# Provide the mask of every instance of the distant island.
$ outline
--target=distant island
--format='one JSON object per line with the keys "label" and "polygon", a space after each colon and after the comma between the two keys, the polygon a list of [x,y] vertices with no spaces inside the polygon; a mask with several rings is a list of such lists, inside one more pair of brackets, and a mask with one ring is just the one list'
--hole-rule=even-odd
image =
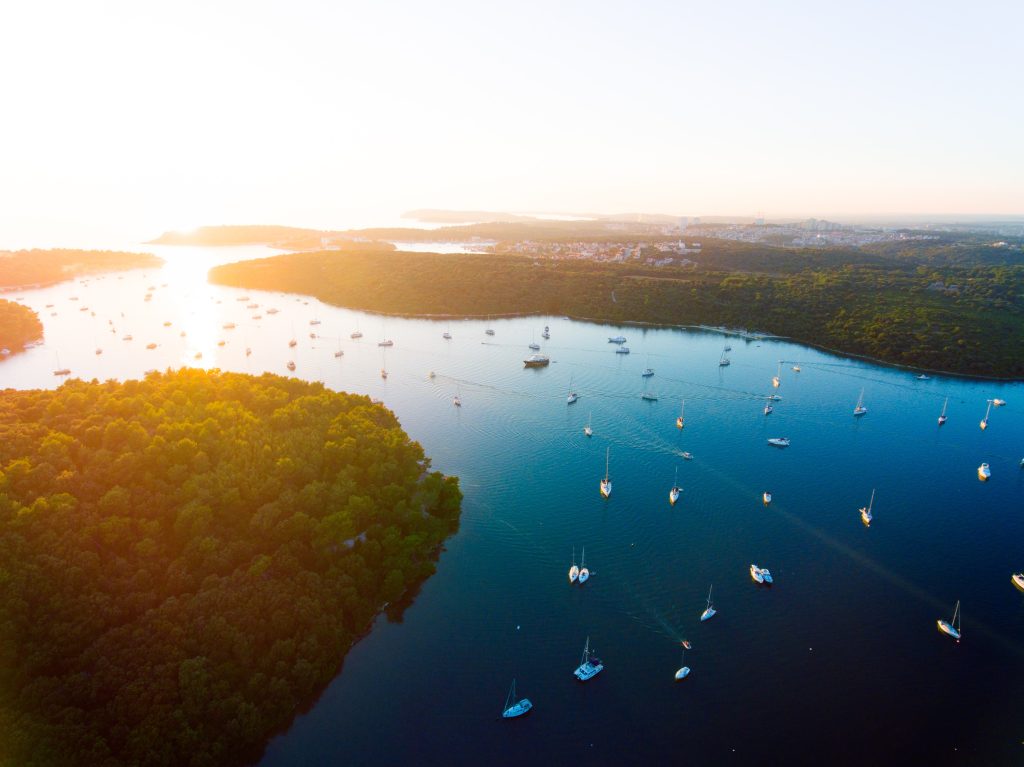
{"label": "distant island", "polygon": [[5,357],[22,351],[26,345],[42,338],[43,334],[43,327],[36,312],[16,302],[0,299],[0,362]]}
{"label": "distant island", "polygon": [[139,268],[154,268],[163,264],[163,260],[149,253],[144,253],[98,250],[60,249],[33,249],[14,251],[0,251],[0,290],[25,288],[51,284],[83,276]]}
{"label": "distant island", "polygon": [[369,242],[352,232],[329,230],[320,230],[274,225],[224,225],[220,226],[203,226],[187,232],[167,231],[147,244],[207,246],[225,247],[247,245],[265,245],[282,250],[312,250],[323,249],[353,251],[372,249],[376,251],[394,249],[392,244],[384,242]]}
{"label": "distant island", "polygon": [[[1019,251],[1003,251],[980,245],[919,241],[854,250],[840,248],[797,250],[710,239],[684,257],[677,248],[665,256],[654,236],[632,256],[601,260],[547,257],[565,238],[556,231],[551,240],[528,240],[533,255],[499,253],[483,255],[390,252],[337,254],[301,253],[215,267],[210,273],[210,281],[231,286],[308,294],[337,305],[397,315],[466,316],[543,313],[596,321],[723,326],[761,330],[833,351],[921,369],[992,378],[1024,379],[1024,358],[1019,349],[1024,332],[1024,272]],[[474,233],[517,224],[465,226]]]}
{"label": "distant island", "polygon": [[336,674],[347,651],[385,606],[396,619],[433,568],[440,545],[458,526],[461,496],[456,479],[432,471],[421,447],[404,433],[393,413],[362,396],[331,392],[320,384],[266,374],[257,376],[185,369],[123,382],[69,381],[55,391],[6,391],[0,401],[0,516],[0,765],[241,765],[257,761],[268,739],[310,704]]}

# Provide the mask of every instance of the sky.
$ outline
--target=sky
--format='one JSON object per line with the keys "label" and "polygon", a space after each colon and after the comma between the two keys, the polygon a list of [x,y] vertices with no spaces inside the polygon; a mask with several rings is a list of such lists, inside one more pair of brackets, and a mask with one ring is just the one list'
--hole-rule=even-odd
{"label": "sky", "polygon": [[273,223],[330,228],[397,223],[400,212],[422,207],[565,213],[647,212],[677,215],[856,216],[908,214],[1024,214],[1024,67],[1018,54],[1024,2],[605,2],[359,1],[344,0],[119,2],[35,0],[0,4],[0,248],[133,241],[203,224]]}

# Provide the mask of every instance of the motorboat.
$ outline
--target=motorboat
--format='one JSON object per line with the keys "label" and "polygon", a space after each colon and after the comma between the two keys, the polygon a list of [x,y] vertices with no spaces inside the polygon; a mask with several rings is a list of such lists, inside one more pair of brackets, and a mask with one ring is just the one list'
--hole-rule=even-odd
{"label": "motorboat", "polygon": [[541,354],[534,354],[524,360],[524,367],[541,367],[549,365],[550,361],[550,358]]}
{"label": "motorboat", "polygon": [[603,663],[589,648],[589,638],[588,636],[579,667],[573,672],[577,679],[581,681],[587,681],[591,679],[603,670]]}
{"label": "motorboat", "polygon": [[778,388],[781,384],[781,367],[782,361],[779,361],[777,374],[773,377],[772,382],[774,388]]}
{"label": "motorboat", "polygon": [[513,702],[516,696],[516,682],[513,680],[502,711],[502,717],[506,719],[516,718],[528,713],[532,708],[531,700],[524,698],[514,703]]}
{"label": "motorboat", "polygon": [[703,611],[700,617],[700,621],[703,622],[714,616],[716,612],[712,605],[712,597],[711,599],[713,584],[709,588],[709,592],[707,600],[707,605],[705,611]]}
{"label": "motorboat", "polygon": [[608,342],[615,344],[622,344],[626,343],[626,337],[619,335],[621,336],[612,337],[608,338]]}
{"label": "motorboat", "polygon": [[937,626],[940,631],[946,634],[959,642],[962,635],[961,630],[960,603],[958,599],[956,604],[953,617],[951,621],[937,620]]}
{"label": "motorboat", "polygon": [[922,373],[916,376],[916,380],[924,381],[926,380],[930,380],[930,377],[927,375]]}
{"label": "motorboat", "polygon": [[693,458],[693,454],[685,451],[681,453],[681,455],[685,460],[692,460]]}
{"label": "motorboat", "polygon": [[781,396],[775,393],[770,394],[765,398],[769,401],[779,401],[783,398]]}
{"label": "motorboat", "polygon": [[979,480],[983,481],[987,481],[991,476],[991,472],[990,467],[988,463],[982,463],[978,468],[978,474]]}
{"label": "motorboat", "polygon": [[799,373],[800,371],[801,373],[801,367],[798,365],[793,365],[791,369],[795,372]]}
{"label": "motorboat", "polygon": [[578,583],[581,585],[587,581],[591,575],[589,570],[585,564],[585,546],[581,555],[581,561],[578,576]]}
{"label": "motorboat", "polygon": [[610,497],[612,490],[612,484],[609,477],[609,466],[610,446],[606,450],[606,472],[605,476],[600,483],[600,492],[603,497],[608,498]]}
{"label": "motorboat", "polygon": [[568,572],[569,583],[575,583],[577,580],[579,575],[580,569],[575,562],[575,553],[573,548],[572,564]]}
{"label": "motorboat", "polygon": [[766,506],[771,504],[772,500],[772,493],[765,491],[762,496],[764,505]]}
{"label": "motorboat", "polygon": [[872,512],[874,494],[876,493],[874,488],[872,492],[868,507],[862,507],[859,511],[863,522],[865,526],[870,526],[873,519]]}
{"label": "motorboat", "polygon": [[778,447],[786,447],[790,446],[791,442],[788,437],[775,437],[767,439],[767,444]]}
{"label": "motorboat", "polygon": [[764,579],[760,568],[755,564],[751,564],[750,569],[750,574],[752,578],[756,583],[760,584],[764,584]]}

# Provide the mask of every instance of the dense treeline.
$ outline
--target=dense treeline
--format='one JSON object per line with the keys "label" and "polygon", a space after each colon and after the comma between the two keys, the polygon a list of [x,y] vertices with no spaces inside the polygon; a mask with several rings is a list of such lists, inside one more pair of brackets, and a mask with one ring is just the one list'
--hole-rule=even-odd
{"label": "dense treeline", "polygon": [[25,345],[42,337],[43,333],[43,327],[36,312],[18,303],[0,299],[0,349],[6,349],[13,353],[21,351]]}
{"label": "dense treeline", "polygon": [[1024,265],[932,267],[897,262],[823,265],[811,258],[802,269],[774,272],[727,272],[709,268],[671,269],[577,261],[535,260],[518,256],[403,253],[355,254],[318,254],[304,253],[222,266],[211,270],[211,281],[250,288],[308,293],[326,301],[355,308],[397,314],[495,315],[509,313],[545,313],[619,322],[632,321],[665,324],[707,324],[758,329],[840,351],[928,369],[997,377],[1024,377],[1020,340],[1024,335]]}
{"label": "dense treeline", "polygon": [[164,262],[153,254],[102,250],[54,249],[33,249],[16,251],[0,251],[0,287],[13,287],[48,284],[86,275],[137,268],[153,268]]}
{"label": "dense treeline", "polygon": [[361,396],[340,394],[294,379],[185,370],[122,383],[70,381],[56,391],[5,391],[0,398],[0,733],[0,763],[24,765],[232,765],[256,759],[268,736],[285,725],[337,673],[342,656],[385,603],[400,599],[433,571],[436,548],[457,525],[461,497],[456,480],[432,473],[419,445],[409,440],[391,412]]}

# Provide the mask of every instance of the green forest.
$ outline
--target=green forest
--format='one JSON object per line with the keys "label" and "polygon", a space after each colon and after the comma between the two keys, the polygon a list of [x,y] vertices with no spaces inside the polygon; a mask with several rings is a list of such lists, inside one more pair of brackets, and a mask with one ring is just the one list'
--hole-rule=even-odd
{"label": "green forest", "polygon": [[15,302],[0,299],[0,349],[7,349],[13,354],[21,351],[27,343],[40,339],[43,335],[43,327],[35,311]]}
{"label": "green forest", "polygon": [[55,391],[5,391],[0,399],[0,733],[0,765],[234,765],[256,760],[270,735],[287,726],[301,706],[310,704],[337,671],[348,648],[388,602],[398,611],[432,570],[440,545],[458,526],[461,496],[456,479],[432,472],[421,448],[404,433],[393,413],[363,396],[332,392],[317,384],[266,374],[260,376],[184,370],[121,383],[70,381]]}
{"label": "green forest", "polygon": [[101,250],[53,249],[33,249],[14,251],[0,251],[0,287],[23,287],[50,284],[81,276],[137,268],[153,268],[162,264],[163,260],[151,254]]}
{"label": "green forest", "polygon": [[873,255],[863,263],[843,264],[821,254],[780,251],[784,269],[773,269],[757,247],[726,248],[718,258],[759,262],[763,270],[740,271],[721,266],[653,268],[640,265],[534,259],[523,256],[409,253],[300,253],[216,267],[209,274],[212,282],[249,288],[310,294],[330,303],[388,314],[474,316],[531,313],[554,314],[599,321],[722,325],[764,331],[833,350],[936,371],[1004,378],[1024,378],[1024,358],[1019,349],[1024,333],[1024,266],[1017,264],[929,265]]}

